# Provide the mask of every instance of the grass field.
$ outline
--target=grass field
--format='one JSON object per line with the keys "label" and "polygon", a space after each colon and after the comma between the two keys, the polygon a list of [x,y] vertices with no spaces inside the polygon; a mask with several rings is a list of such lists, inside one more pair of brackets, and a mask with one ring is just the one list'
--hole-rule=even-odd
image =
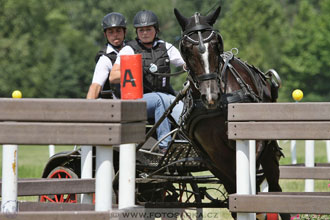
{"label": "grass field", "polygon": [[[21,178],[41,178],[42,173],[43,169],[46,164],[48,160],[49,156],[48,146],[42,146],[24,145],[20,145],[18,148],[18,177]],[[55,149],[55,153],[63,151],[73,150],[74,146],[56,146]],[[2,162],[2,146],[0,146],[0,157]],[[1,177],[2,175],[2,164],[1,162],[0,167],[1,167],[0,171]]]}
{"label": "grass field", "polygon": [[[28,146],[24,145],[19,147],[18,152],[18,174],[19,178],[40,178],[44,167],[48,159],[48,146]],[[286,192],[304,192],[304,180],[280,180],[281,188]],[[315,141],[315,163],[327,163],[326,152],[326,147],[324,141]],[[290,148],[290,142],[281,141],[280,144],[286,157],[281,159],[280,164],[282,165],[291,163]],[[211,216],[219,216],[223,219],[231,219],[230,214],[227,210],[223,209],[205,209],[203,212],[212,213],[209,219],[213,219]],[[304,163],[305,153],[304,141],[297,141],[297,159],[298,163]],[[315,191],[321,192],[330,191],[328,185],[330,181],[326,180],[315,180]],[[55,152],[59,152],[63,151],[72,150],[75,146],[55,146]],[[0,157],[2,162],[2,145],[0,148]],[[2,171],[0,168],[0,175]],[[24,200],[27,198],[23,198]]]}

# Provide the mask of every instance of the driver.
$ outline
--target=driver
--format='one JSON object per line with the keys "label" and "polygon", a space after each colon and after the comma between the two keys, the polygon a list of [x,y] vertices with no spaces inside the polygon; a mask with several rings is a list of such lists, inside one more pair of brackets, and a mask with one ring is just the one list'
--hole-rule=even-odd
{"label": "driver", "polygon": [[[175,93],[170,83],[170,77],[157,76],[151,73],[170,73],[170,64],[177,66],[175,67],[183,66],[184,62],[177,48],[170,44],[158,38],[159,30],[159,25],[157,16],[152,11],[142,10],[137,13],[134,18],[133,23],[136,30],[137,37],[135,40],[128,42],[124,48],[119,53],[111,72],[109,79],[111,83],[120,83],[120,55],[125,55],[142,54],[143,76],[143,90],[144,94],[142,100],[147,101],[147,115],[149,119],[159,120],[159,119],[175,98]],[[171,131],[171,126],[169,120],[166,118],[157,129],[157,136],[158,140]],[[172,114],[173,118],[178,122],[180,116],[183,108],[182,102],[179,102],[173,109]],[[171,139],[170,135],[159,143],[159,148],[160,152],[165,153]]]}
{"label": "driver", "polygon": [[93,77],[92,83],[89,88],[87,99],[95,99],[100,97],[101,90],[106,91],[111,89],[117,98],[120,98],[120,84],[109,84],[109,74],[120,50],[123,49],[126,30],[126,21],[125,17],[121,14],[116,12],[112,12],[106,15],[105,15],[102,21],[102,25],[104,33],[107,43],[97,54],[95,58],[96,64]]}

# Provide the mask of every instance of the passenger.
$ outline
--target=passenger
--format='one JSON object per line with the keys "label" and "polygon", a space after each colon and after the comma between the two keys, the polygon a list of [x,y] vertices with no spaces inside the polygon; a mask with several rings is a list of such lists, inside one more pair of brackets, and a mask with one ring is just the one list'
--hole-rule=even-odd
{"label": "passenger", "polygon": [[126,21],[125,17],[121,14],[116,12],[113,12],[106,15],[103,19],[102,24],[105,37],[107,41],[106,45],[98,52],[95,58],[96,64],[92,81],[87,95],[87,99],[95,99],[100,97],[101,90],[103,91],[112,90],[117,98],[120,98],[120,84],[109,84],[109,75],[119,52],[123,48],[126,30]]}
{"label": "passenger", "polygon": [[[175,98],[175,93],[170,83],[170,77],[157,76],[151,73],[170,73],[170,63],[178,67],[184,65],[184,61],[182,58],[178,49],[169,43],[158,38],[159,30],[159,25],[157,16],[152,11],[142,10],[137,13],[134,18],[133,24],[136,29],[137,38],[135,40],[128,42],[124,48],[120,51],[119,55],[125,55],[142,54],[143,76],[143,98],[141,99],[147,101],[147,114],[148,118],[158,121],[165,111],[168,108]],[[120,56],[118,56],[110,75],[110,83],[120,83]],[[157,136],[158,140],[171,131],[171,126],[169,120],[166,118],[157,129]],[[172,111],[173,118],[178,122],[180,116],[183,108],[183,103],[179,102]],[[169,136],[159,143],[159,150],[163,153],[167,150],[171,137]]]}

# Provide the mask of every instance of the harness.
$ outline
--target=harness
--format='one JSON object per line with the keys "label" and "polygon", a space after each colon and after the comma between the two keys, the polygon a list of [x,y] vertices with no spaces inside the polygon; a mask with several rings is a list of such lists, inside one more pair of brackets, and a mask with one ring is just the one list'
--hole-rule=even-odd
{"label": "harness", "polygon": [[[214,120],[226,121],[227,117],[228,103],[256,102],[269,101],[276,101],[277,95],[281,82],[279,77],[275,70],[270,70],[265,74],[255,67],[233,56],[238,53],[238,49],[233,49],[222,54],[223,50],[219,50],[220,61],[218,68],[213,73],[199,72],[199,76],[190,71],[188,80],[196,86],[191,86],[183,100],[184,104],[184,108],[180,120],[181,130],[199,147],[202,152],[207,147],[213,147],[216,145],[206,146],[201,146],[196,139],[205,133],[198,131],[208,128],[202,127],[197,128],[201,120],[210,119],[203,124],[214,122],[218,122]],[[193,44],[199,51],[199,56],[206,52],[204,43],[212,40],[213,30],[209,37],[203,39],[201,32],[209,29],[208,25],[201,26],[199,22],[199,13],[195,13],[195,27],[185,30],[183,38]],[[199,88],[199,83],[208,80],[216,80],[220,93],[220,100],[216,100],[219,104],[213,109],[209,109],[204,105]],[[257,157],[258,160],[266,145],[268,149],[272,149],[276,155],[281,155],[281,151],[275,141],[270,141],[266,143],[259,142],[261,145]],[[221,139],[231,150],[235,149],[234,140]],[[227,89],[233,81],[228,82],[228,77],[234,78],[234,88]],[[219,133],[211,133],[210,136],[219,135],[225,135],[225,128]],[[193,32],[197,32],[198,36],[198,40],[189,37]],[[240,74],[242,68],[245,72],[244,75]],[[195,138],[194,131],[199,132]],[[194,22],[189,21],[187,27]],[[226,124],[221,124],[218,126],[226,126]],[[218,41],[219,45],[223,41]],[[215,57],[219,54],[213,54]],[[206,153],[207,158],[210,156]],[[181,41],[180,46],[183,46]],[[271,89],[269,91],[269,85]]]}
{"label": "harness", "polygon": [[[199,96],[194,95],[192,89],[189,90],[183,101],[184,103],[184,108],[180,119],[182,123],[183,130],[191,137],[193,137],[193,133],[196,124],[202,119],[220,116],[227,117],[227,104],[234,103],[261,102],[266,95],[270,100],[273,95],[268,93],[264,88],[265,88],[270,77],[263,73],[255,67],[235,57],[233,51],[238,49],[233,49],[220,55],[222,59],[220,69],[221,73],[215,77],[219,77],[219,81],[224,84],[224,88],[221,92],[220,106],[219,104],[216,109],[207,109],[203,104]],[[234,61],[239,63],[249,74],[252,81],[258,92],[256,94],[249,84],[245,82],[240,73],[236,70],[232,64]],[[228,72],[232,73],[232,74],[239,85],[241,89],[230,92],[226,92],[226,88],[228,83]],[[214,74],[206,74],[204,78],[200,77],[199,80],[203,80],[214,79]]]}
{"label": "harness", "polygon": [[[222,105],[226,106],[231,103],[255,102],[260,102],[263,100],[262,85],[256,76],[257,74],[250,69],[248,64],[242,61],[238,58],[234,57],[233,50],[237,50],[236,55],[239,51],[235,48],[230,51],[221,54],[223,61],[224,65],[222,65],[222,69],[220,77],[221,77],[221,81],[225,85],[221,95],[221,101]],[[238,61],[241,65],[248,73],[255,87],[257,88],[258,94],[255,93],[249,84],[245,82],[245,81],[241,75],[233,66],[230,62],[234,60]],[[230,93],[227,93],[228,77],[228,73],[228,69],[232,74],[239,85],[241,89],[234,91]]]}
{"label": "harness", "polygon": [[166,43],[158,42],[154,47],[150,48],[144,47],[136,38],[136,40],[128,42],[127,45],[131,46],[136,54],[142,54],[143,77],[143,81],[144,93],[157,92],[162,92],[171,94],[176,95],[170,83],[170,78],[171,77],[157,74],[154,73],[170,73],[171,69],[170,68],[170,61],[165,44]]}
{"label": "harness", "polygon": [[[219,116],[227,118],[227,108],[229,103],[242,103],[261,102],[267,98],[271,101],[275,101],[277,97],[278,86],[271,76],[275,76],[280,85],[279,77],[274,73],[264,74],[257,68],[233,56],[238,54],[238,49],[234,48],[231,51],[223,52],[223,41],[220,34],[215,32],[209,24],[201,24],[199,12],[194,14],[195,25],[184,30],[182,40],[180,43],[180,49],[182,52],[182,41],[185,40],[196,46],[200,54],[205,53],[205,47],[204,43],[210,42],[216,34],[218,41],[219,60],[220,64],[218,69],[213,72],[200,75],[196,75],[190,71],[188,78],[195,86],[196,90],[190,89],[183,101],[184,103],[184,107],[183,112],[180,118],[183,130],[191,137],[193,137],[193,132],[198,122],[206,118]],[[198,91],[200,82],[208,80],[216,80],[220,91],[220,99],[215,109],[207,109],[203,104],[200,95]],[[228,81],[228,76],[229,72],[241,88],[227,93]],[[252,82],[253,86],[251,87],[235,67],[237,64],[247,72]],[[197,34],[198,39],[194,39],[190,36],[193,34]],[[209,36],[202,36],[202,32],[206,33],[210,32]],[[271,87],[271,92],[267,89],[269,84]],[[256,92],[251,88],[256,87]]]}
{"label": "harness", "polygon": [[[99,59],[102,55],[104,55],[109,58],[112,64],[112,66],[115,62],[117,58],[117,53],[113,51],[109,53],[106,53],[107,49],[107,43],[102,49],[98,51],[95,57],[95,62],[97,63]],[[120,84],[110,84],[109,80],[106,80],[104,85],[102,89],[102,91],[107,91],[112,90],[112,91],[118,99],[119,98],[121,97],[120,90]],[[109,78],[110,71],[109,73],[107,78]],[[101,94],[101,92],[99,95],[100,98]]]}

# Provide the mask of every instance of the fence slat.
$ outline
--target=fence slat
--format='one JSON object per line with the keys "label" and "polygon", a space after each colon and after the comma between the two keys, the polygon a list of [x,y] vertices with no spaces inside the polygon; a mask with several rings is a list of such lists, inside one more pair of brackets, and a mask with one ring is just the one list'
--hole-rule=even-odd
{"label": "fence slat", "polygon": [[285,195],[281,194],[277,195],[243,195],[231,194],[229,197],[229,210],[233,212],[265,212],[284,213],[288,213],[321,214],[330,214],[330,205],[329,207],[330,196],[321,196],[293,195]]}
{"label": "fence slat", "polygon": [[144,140],[145,128],[145,122],[125,123],[126,124],[115,123],[53,123],[47,122],[43,123],[33,122],[0,122],[0,143],[5,144],[28,144],[47,145],[51,143],[61,145],[109,145],[125,143],[140,142]]}
{"label": "fence slat", "polygon": [[68,203],[54,203],[46,202],[48,203],[42,202],[19,202],[18,204],[19,212],[37,212],[44,211],[42,212],[50,211],[54,212],[55,211],[92,211],[95,209],[95,205],[91,204]]}
{"label": "fence slat", "polygon": [[[18,182],[18,193],[17,191],[18,196],[30,196],[39,195],[64,194],[69,193],[73,194],[78,193],[91,193],[95,192],[95,179],[19,179]],[[0,182],[0,186],[3,184]]]}
{"label": "fence slat", "polygon": [[10,215],[8,214],[0,214],[0,219],[3,220],[8,220],[12,219],[19,220],[34,220],[38,219],[47,220],[56,220],[60,219],[71,220],[107,220],[111,219],[112,220],[119,219],[119,211],[105,212],[83,211],[65,211],[59,212],[53,211],[55,212],[21,212]]}
{"label": "fence slat", "polygon": [[41,99],[27,98],[17,99],[1,98],[0,113],[0,120],[7,121],[52,121],[61,122],[66,121],[73,122],[71,121],[80,122],[118,122],[147,120],[146,113],[146,103],[141,101],[127,100],[104,100],[106,99],[98,100],[76,99]]}
{"label": "fence slat", "polygon": [[300,121],[294,122],[269,122],[261,121],[255,122],[228,122],[228,135],[229,139],[244,140],[268,140],[272,139],[277,140],[325,140],[330,138],[330,122],[304,122]]}
{"label": "fence slat", "polygon": [[280,178],[283,179],[322,179],[327,180],[325,179],[330,179],[330,167],[304,167],[284,166],[280,166]]}
{"label": "fence slat", "polygon": [[330,103],[322,102],[314,102],[312,103],[254,103],[243,103],[231,104],[228,108],[228,121],[249,121],[254,120],[261,121],[283,121],[281,120],[290,121],[298,120],[307,121],[330,121]]}

